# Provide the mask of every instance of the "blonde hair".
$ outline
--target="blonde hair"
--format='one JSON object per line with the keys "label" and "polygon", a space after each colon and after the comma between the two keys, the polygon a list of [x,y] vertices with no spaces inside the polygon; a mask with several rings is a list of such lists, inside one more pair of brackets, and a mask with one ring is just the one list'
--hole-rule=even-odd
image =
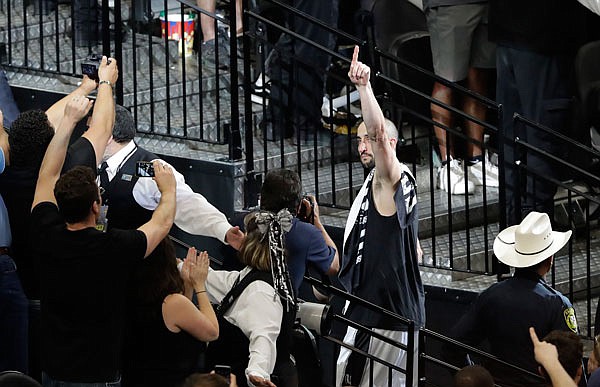
{"label": "blonde hair", "polygon": [[269,241],[269,236],[260,232],[256,223],[256,213],[253,213],[246,215],[244,221],[247,233],[239,252],[239,259],[244,264],[262,271],[271,271],[271,263]]}

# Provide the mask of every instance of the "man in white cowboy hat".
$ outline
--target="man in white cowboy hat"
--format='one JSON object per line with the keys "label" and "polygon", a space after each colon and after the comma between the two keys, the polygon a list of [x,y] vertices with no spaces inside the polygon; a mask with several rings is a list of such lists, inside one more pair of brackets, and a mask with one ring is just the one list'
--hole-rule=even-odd
{"label": "man in white cowboy hat", "polygon": [[[553,231],[547,213],[530,212],[519,225],[509,227],[499,233],[494,242],[494,253],[500,261],[515,268],[514,276],[491,286],[480,294],[469,310],[453,328],[452,337],[471,346],[476,346],[486,340],[490,343],[489,352],[503,360],[536,374],[538,365],[535,360],[532,343],[529,337],[529,327],[534,327],[542,338],[553,330],[570,330],[577,333],[577,323],[571,302],[564,296],[545,282],[544,277],[552,266],[554,254],[567,244],[572,231],[562,232]],[[533,376],[529,377],[494,363],[486,365],[498,384],[509,386],[530,386],[543,385]]]}

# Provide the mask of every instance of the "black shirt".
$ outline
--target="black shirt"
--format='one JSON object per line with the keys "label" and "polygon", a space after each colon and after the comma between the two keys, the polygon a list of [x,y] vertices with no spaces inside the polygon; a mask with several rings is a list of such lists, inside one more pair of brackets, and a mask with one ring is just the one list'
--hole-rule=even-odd
{"label": "black shirt", "polygon": [[183,330],[177,333],[170,331],[165,324],[162,312],[162,301],[154,304],[138,304],[129,306],[129,317],[127,333],[125,340],[125,348],[123,376],[123,387],[137,386],[142,387],[179,387],[188,375],[198,371],[198,363],[200,352],[204,349],[204,344]]}
{"label": "black shirt", "polygon": [[[354,294],[359,297],[397,314],[409,318],[415,318],[419,313],[408,313],[414,309],[420,309],[420,304],[410,295],[419,294],[420,275],[418,279],[412,277],[415,272],[419,273],[416,260],[406,254],[399,235],[403,235],[396,212],[390,216],[382,216],[376,208],[375,202],[372,198],[372,187],[368,194],[370,203],[367,216],[368,220],[365,237],[362,264],[362,279]],[[369,327],[397,330],[406,330],[406,325],[398,322],[393,318],[385,315],[352,302],[347,314],[351,319]]]}
{"label": "black shirt", "polygon": [[42,370],[55,380],[77,382],[91,382],[114,381],[119,373],[126,287],[128,277],[136,261],[144,258],[146,247],[146,236],[140,231],[135,230],[127,231],[114,229],[104,233],[91,228],[74,231],[67,230],[55,204],[48,202],[39,203],[31,212],[32,229],[31,240],[40,257],[42,272],[41,324],[42,328]]}

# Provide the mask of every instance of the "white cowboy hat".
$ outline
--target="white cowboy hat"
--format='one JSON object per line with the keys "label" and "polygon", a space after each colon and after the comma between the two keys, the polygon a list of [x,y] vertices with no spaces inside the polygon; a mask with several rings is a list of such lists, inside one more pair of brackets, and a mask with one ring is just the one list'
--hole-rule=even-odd
{"label": "white cowboy hat", "polygon": [[498,260],[510,266],[518,268],[530,267],[537,264],[550,257],[560,250],[568,241],[572,234],[571,230],[564,232],[553,231],[551,225],[549,217],[546,213],[530,212],[522,221],[519,225],[509,227],[500,232],[494,241],[493,248],[495,254]]}

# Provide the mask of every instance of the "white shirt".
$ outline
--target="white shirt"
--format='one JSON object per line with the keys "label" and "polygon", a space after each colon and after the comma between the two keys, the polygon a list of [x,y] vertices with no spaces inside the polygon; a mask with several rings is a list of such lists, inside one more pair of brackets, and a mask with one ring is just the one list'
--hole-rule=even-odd
{"label": "white shirt", "polygon": [[[228,230],[232,227],[224,215],[200,194],[193,191],[185,182],[184,177],[172,167],[176,180],[176,205],[175,224],[183,230],[191,234],[213,237],[225,243],[225,237]],[[142,207],[152,211],[156,209],[161,198],[161,194],[155,181],[151,178],[139,178],[133,189],[134,200]],[[136,147],[135,141],[131,141],[107,160],[108,167],[106,170],[110,181],[114,178],[120,168],[133,154]],[[163,164],[170,165],[162,160]]]}
{"label": "white shirt", "polygon": [[[241,329],[244,334],[249,340],[249,362],[245,372],[249,385],[253,386],[249,379],[250,375],[259,376],[270,381],[270,374],[273,372],[276,360],[276,341],[279,335],[283,313],[283,307],[279,297],[272,286],[262,281],[254,281],[248,285],[223,316],[226,320]],[[206,283],[206,289],[212,302],[220,303],[225,296],[233,286],[238,277],[244,278],[253,268],[247,267],[240,271],[215,271],[210,269]]]}

